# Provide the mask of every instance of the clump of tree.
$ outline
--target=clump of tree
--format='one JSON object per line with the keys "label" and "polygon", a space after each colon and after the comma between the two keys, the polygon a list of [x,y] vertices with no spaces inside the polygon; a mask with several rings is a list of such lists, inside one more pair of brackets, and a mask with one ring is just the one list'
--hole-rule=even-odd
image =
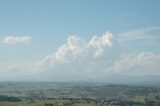
{"label": "clump of tree", "polygon": [[56,106],[54,104],[50,103],[45,103],[45,105],[43,106]]}
{"label": "clump of tree", "polygon": [[16,97],[10,96],[0,95],[0,101],[4,101],[13,102],[20,102],[22,100],[18,97]]}

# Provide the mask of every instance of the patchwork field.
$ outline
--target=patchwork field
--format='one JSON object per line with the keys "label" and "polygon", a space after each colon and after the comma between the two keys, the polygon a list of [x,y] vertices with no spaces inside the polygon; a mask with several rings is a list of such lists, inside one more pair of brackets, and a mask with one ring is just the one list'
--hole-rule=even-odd
{"label": "patchwork field", "polygon": [[41,83],[19,82],[5,82],[1,83],[0,84],[0,106],[160,106],[160,88],[157,86],[152,86],[120,85],[101,84],[81,83],[49,83],[45,82]]}

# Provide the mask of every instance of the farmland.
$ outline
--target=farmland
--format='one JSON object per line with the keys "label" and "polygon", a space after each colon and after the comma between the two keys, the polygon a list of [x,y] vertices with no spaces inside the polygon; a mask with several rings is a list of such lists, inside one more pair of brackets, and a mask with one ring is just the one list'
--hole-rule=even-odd
{"label": "farmland", "polygon": [[43,82],[1,82],[0,85],[0,106],[126,106],[130,105],[141,106],[149,106],[154,105],[159,106],[160,100],[160,88],[157,86],[147,86],[131,85],[109,84],[102,84],[96,83],[98,84],[88,83],[63,83]]}

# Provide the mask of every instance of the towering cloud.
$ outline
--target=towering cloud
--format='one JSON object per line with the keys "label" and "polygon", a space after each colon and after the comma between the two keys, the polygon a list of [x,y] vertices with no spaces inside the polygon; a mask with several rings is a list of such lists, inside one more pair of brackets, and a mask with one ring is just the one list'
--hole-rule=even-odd
{"label": "towering cloud", "polygon": [[112,45],[112,34],[110,32],[106,32],[102,37],[94,36],[93,36],[89,42],[87,42],[83,39],[79,37],[75,36],[69,36],[66,43],[59,47],[57,51],[54,53],[50,55],[45,57],[41,62],[41,64],[45,64],[46,66],[46,63],[52,65],[50,64],[54,64],[58,62],[70,62],[80,60],[84,60],[84,58],[87,62],[91,57],[92,59],[97,58],[102,55],[105,51],[106,50]]}
{"label": "towering cloud", "polygon": [[95,57],[101,55],[105,49],[112,45],[112,41],[111,43],[112,39],[112,34],[108,32],[106,32],[102,37],[94,36],[93,37],[90,41],[89,44],[89,46],[93,47],[94,49],[95,47],[95,54],[94,55]]}

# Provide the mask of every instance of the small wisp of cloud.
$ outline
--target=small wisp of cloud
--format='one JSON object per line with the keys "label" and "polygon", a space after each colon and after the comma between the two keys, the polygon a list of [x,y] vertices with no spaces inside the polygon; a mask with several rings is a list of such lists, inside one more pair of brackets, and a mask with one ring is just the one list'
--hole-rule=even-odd
{"label": "small wisp of cloud", "polygon": [[12,45],[23,44],[30,44],[31,42],[31,37],[29,36],[8,36],[4,38],[2,42],[3,43],[8,45]]}

